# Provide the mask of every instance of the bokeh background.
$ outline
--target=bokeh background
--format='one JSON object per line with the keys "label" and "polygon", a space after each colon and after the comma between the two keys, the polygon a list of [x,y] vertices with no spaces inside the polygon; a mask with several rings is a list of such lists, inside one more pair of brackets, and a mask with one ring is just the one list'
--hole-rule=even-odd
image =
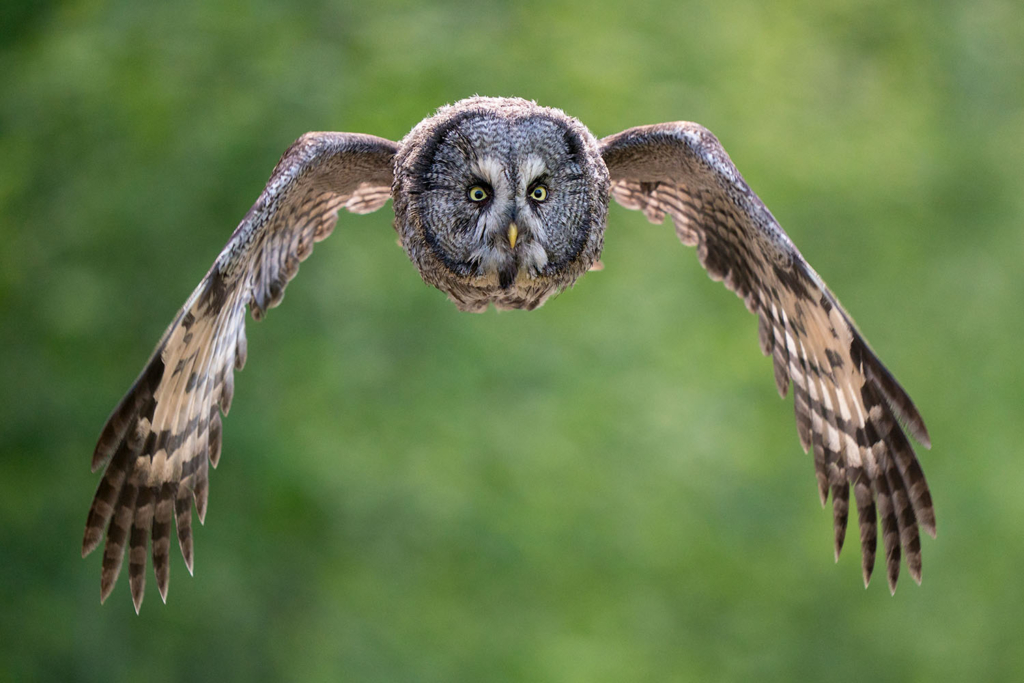
{"label": "bokeh background", "polygon": [[[0,680],[704,681],[709,680],[1020,680],[1024,669],[1023,419],[1024,6],[1014,0],[781,2],[429,2],[5,1],[0,17]],[[104,606],[98,604],[100,553],[80,559],[82,524],[99,476],[88,471],[94,439],[165,328],[259,192],[283,149],[307,130],[359,131],[398,139],[437,106],[474,94],[520,95],[578,116],[600,137],[639,124],[686,118],[709,126],[917,403],[935,443],[921,455],[937,507],[939,538],[924,538],[924,583],[917,587],[905,572],[893,598],[881,574],[864,590],[855,542],[833,565],[830,514],[819,507],[811,459],[799,449],[790,401],[776,397],[770,361],[758,352],[755,320],[664,227],[613,205],[606,241],[605,267],[536,312],[465,315],[422,281],[395,243],[389,208],[368,216],[344,216],[264,323],[249,323],[249,365],[240,375],[205,526],[196,530],[196,577],[191,578],[174,547],[168,605],[161,605],[151,574],[141,617],[132,608],[125,575]]]}

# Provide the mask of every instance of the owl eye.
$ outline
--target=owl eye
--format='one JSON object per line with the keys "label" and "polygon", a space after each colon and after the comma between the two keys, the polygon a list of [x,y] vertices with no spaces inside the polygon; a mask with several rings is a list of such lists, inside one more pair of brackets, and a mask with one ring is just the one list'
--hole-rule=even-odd
{"label": "owl eye", "polygon": [[537,185],[530,191],[530,196],[534,201],[541,202],[546,201],[548,194],[547,188],[543,185]]}
{"label": "owl eye", "polygon": [[470,187],[467,193],[469,199],[474,202],[481,202],[487,199],[489,195],[486,189],[480,185],[475,185]]}

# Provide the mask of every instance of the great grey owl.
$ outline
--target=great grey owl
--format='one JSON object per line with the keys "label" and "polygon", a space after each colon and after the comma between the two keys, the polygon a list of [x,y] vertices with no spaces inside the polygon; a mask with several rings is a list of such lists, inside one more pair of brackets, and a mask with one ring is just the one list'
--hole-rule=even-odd
{"label": "great grey owl", "polygon": [[822,506],[831,491],[836,558],[844,542],[851,486],[858,511],[864,583],[872,573],[880,517],[889,585],[895,590],[902,549],[911,575],[921,581],[920,526],[934,537],[935,519],[929,489],[905,429],[927,448],[931,444],[923,420],[909,397],[868,346],[851,319],[743,179],[713,134],[697,124],[680,122],[637,127],[600,140],[575,118],[521,99],[473,97],[442,108],[419,124],[399,143],[366,134],[306,133],[284,153],[265,189],[164,334],[142,372],[106,422],[92,458],[92,470],[106,466],[84,527],[83,556],[95,549],[106,534],[101,577],[101,601],[112,591],[128,545],[130,587],[136,610],[141,606],[150,538],[158,589],[166,601],[172,518],[185,564],[193,571],[192,503],[203,521],[207,503],[209,465],[216,466],[221,452],[222,414],[228,414],[233,394],[233,371],[246,363],[245,307],[258,320],[281,301],[284,289],[315,244],[333,232],[340,208],[356,213],[374,212],[392,198],[399,241],[425,282],[445,292],[461,311],[484,311],[486,307],[532,309],[572,284],[599,261],[610,198],[629,209],[639,209],[655,224],[670,215],[680,241],[694,247],[708,274],[734,291],[757,317],[761,351],[772,357],[778,393],[793,385],[797,429],[803,450],[812,452]]}

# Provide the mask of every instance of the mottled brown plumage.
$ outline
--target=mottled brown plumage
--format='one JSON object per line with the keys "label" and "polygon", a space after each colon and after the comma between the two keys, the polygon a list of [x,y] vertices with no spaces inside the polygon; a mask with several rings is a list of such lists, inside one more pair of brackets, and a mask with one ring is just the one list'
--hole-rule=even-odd
{"label": "mottled brown plumage", "polygon": [[784,397],[792,381],[798,434],[805,452],[812,449],[822,506],[832,490],[836,559],[843,545],[848,515],[849,486],[853,488],[858,511],[865,585],[873,570],[877,538],[876,516],[881,516],[890,590],[895,590],[902,546],[912,578],[921,581],[919,525],[934,537],[935,519],[929,491],[918,461],[896,418],[901,419],[915,438],[929,448],[930,439],[922,419],[911,400],[870,349],[852,321],[756,195],[747,186],[714,136],[696,123],[670,123],[631,129],[602,141],[602,153],[611,173],[613,197],[624,207],[641,210],[656,224],[670,214],[682,243],[697,247],[699,259],[711,277],[731,288],[759,318],[759,337],[763,354],[772,356],[778,393]]}
{"label": "mottled brown plumage", "polygon": [[879,518],[890,589],[894,591],[903,552],[912,577],[921,581],[920,527],[935,536],[934,510],[924,475],[900,422],[925,447],[931,445],[924,423],[909,397],[869,348],[852,321],[739,174],[714,136],[697,124],[679,122],[634,128],[598,141],[578,120],[520,99],[473,98],[439,110],[398,143],[362,134],[307,133],[286,151],[263,192],[164,335],[141,374],[109,418],[92,457],[93,470],[106,466],[88,516],[83,543],[83,557],[105,540],[100,599],[109,596],[128,550],[129,583],[136,611],[142,603],[149,547],[161,596],[166,601],[172,517],[186,567],[193,568],[192,503],[204,521],[210,464],[216,467],[221,451],[221,416],[230,410],[234,374],[246,361],[245,308],[258,320],[281,300],[285,286],[317,242],[330,235],[342,207],[353,213],[373,212],[392,197],[400,242],[426,282],[442,289],[461,310],[482,311],[488,307],[533,309],[592,269],[599,269],[609,198],[659,224],[668,214],[682,243],[697,248],[699,260],[713,279],[721,280],[757,315],[760,349],[772,359],[780,396],[792,385],[798,434],[804,451],[811,451],[823,506],[831,492],[837,560],[845,537],[851,486],[858,512],[865,584],[874,566]]}

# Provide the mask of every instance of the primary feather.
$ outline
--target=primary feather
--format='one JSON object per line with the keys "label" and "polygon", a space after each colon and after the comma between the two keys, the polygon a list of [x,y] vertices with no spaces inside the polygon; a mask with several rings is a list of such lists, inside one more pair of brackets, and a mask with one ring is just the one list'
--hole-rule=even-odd
{"label": "primary feather", "polygon": [[82,549],[83,557],[95,549],[106,534],[101,581],[101,601],[110,594],[122,566],[125,544],[129,544],[129,580],[136,611],[140,608],[144,593],[147,546],[150,536],[156,577],[161,597],[166,600],[169,571],[170,522],[173,508],[181,551],[190,573],[193,565],[191,510],[193,498],[201,523],[206,514],[209,465],[216,467],[221,452],[221,414],[228,414],[233,394],[233,370],[243,368],[247,351],[244,318],[247,305],[257,320],[280,302],[286,285],[316,243],[330,235],[342,206],[361,214],[381,207],[389,196],[396,143],[372,136],[335,133],[309,133],[300,138],[283,156],[259,199],[236,229],[227,245],[163,336],[146,367],[107,421],[92,458],[92,470],[107,466],[88,515]]}
{"label": "primary feather", "polygon": [[916,456],[897,419],[927,448],[931,444],[924,422],[908,395],[876,357],[838,301],[804,259],[758,197],[749,188],[715,137],[698,124],[680,122],[634,128],[602,140],[602,152],[612,180],[612,196],[626,208],[642,210],[651,222],[661,222],[666,214],[673,218],[679,238],[685,245],[696,246],[699,260],[712,278],[732,289],[757,316],[761,352],[772,357],[777,388],[783,398],[792,383],[798,436],[805,451],[812,450],[822,506],[832,491],[836,558],[845,538],[850,486],[858,509],[863,576],[866,585],[873,570],[877,539],[877,516],[881,517],[889,587],[895,591],[902,546],[912,578],[921,582],[919,526],[935,536],[935,518],[930,494]]}

